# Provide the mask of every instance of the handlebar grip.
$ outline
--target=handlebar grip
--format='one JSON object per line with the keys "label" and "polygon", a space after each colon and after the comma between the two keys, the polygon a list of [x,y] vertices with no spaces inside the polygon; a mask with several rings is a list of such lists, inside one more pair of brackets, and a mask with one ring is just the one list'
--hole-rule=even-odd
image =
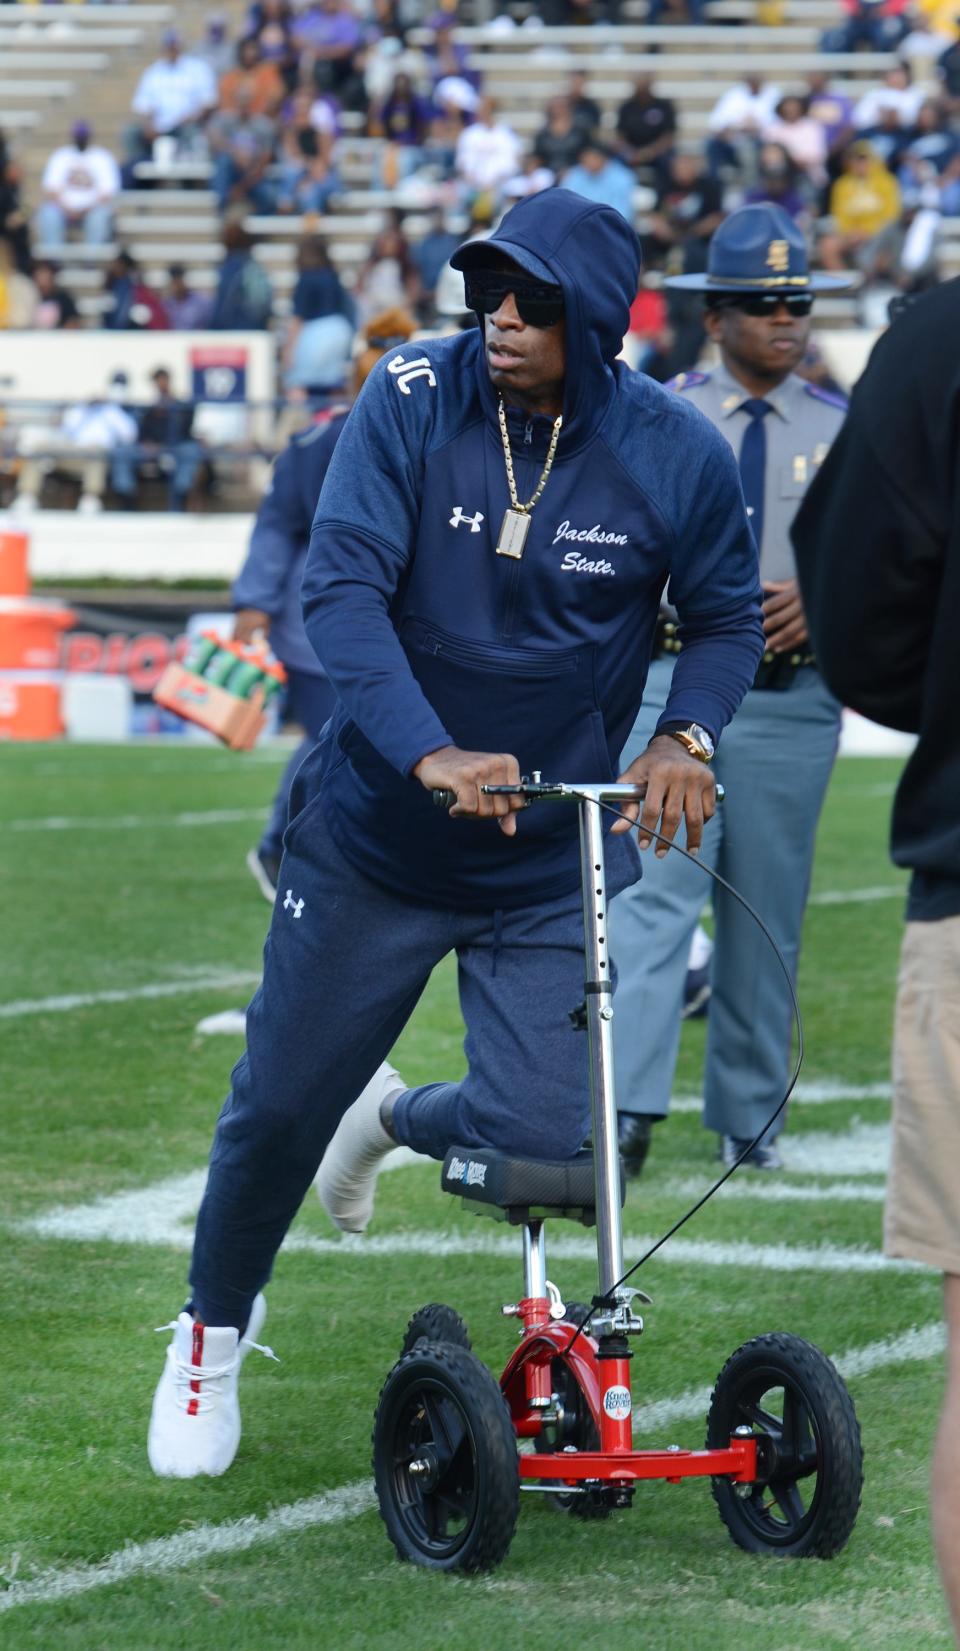
{"label": "handlebar grip", "polygon": [[456,804],[457,800],[457,793],[448,789],[438,789],[434,788],[432,792],[432,800],[435,807],[448,810]]}

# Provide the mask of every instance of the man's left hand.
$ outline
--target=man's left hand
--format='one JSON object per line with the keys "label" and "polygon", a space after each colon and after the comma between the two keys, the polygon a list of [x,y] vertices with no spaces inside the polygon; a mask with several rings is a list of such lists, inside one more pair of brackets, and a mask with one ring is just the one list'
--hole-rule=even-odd
{"label": "man's left hand", "polygon": [[701,843],[704,825],[714,814],[716,807],[716,781],[709,767],[689,754],[680,743],[668,734],[653,737],[645,752],[619,777],[619,782],[646,786],[646,792],[641,813],[640,801],[623,804],[624,820],[612,826],[613,832],[625,832],[639,819],[638,843],[642,850],[650,847],[652,829],[658,829],[667,842],[657,840],[655,852],[658,859],[667,853],[682,819],[686,822],[687,850],[696,854]]}
{"label": "man's left hand", "polygon": [[768,582],[764,585],[765,599],[763,603],[764,627],[767,647],[773,652],[782,653],[798,647],[807,642],[808,638],[807,624],[797,580]]}

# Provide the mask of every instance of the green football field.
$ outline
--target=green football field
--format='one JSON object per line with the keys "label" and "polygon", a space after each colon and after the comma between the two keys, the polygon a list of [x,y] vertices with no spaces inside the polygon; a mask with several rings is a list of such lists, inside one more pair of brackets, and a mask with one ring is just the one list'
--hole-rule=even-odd
{"label": "green football field", "polygon": [[[847,1550],[831,1562],[751,1558],[732,1545],[705,1482],[639,1487],[634,1507],[600,1524],[580,1523],[527,1496],[507,1562],[487,1578],[436,1576],[397,1563],[373,1504],[369,1470],[371,1415],[413,1308],[447,1300],[466,1316],[479,1355],[499,1367],[516,1335],[498,1308],[519,1294],[519,1236],[467,1214],[439,1191],[437,1166],[409,1163],[382,1176],[370,1240],[337,1240],[311,1194],[277,1263],[264,1336],[283,1362],[248,1356],[241,1384],[245,1432],[235,1467],[220,1481],[156,1481],[145,1457],[146,1421],[167,1338],[154,1333],[181,1308],[190,1234],[212,1128],[241,1039],[197,1033],[201,1019],[245,1002],[255,982],[269,911],[242,864],[285,753],[238,754],[170,744],[119,748],[6,747],[0,754],[0,1046],[2,1053],[0,1436],[0,1647],[84,1651],[240,1651],[269,1647],[431,1651],[620,1646],[626,1651],[824,1651],[835,1646],[931,1650],[951,1644],[928,1536],[927,1466],[943,1377],[939,1279],[927,1270],[880,1261],[892,1001],[902,915],[902,879],[886,859],[887,823],[897,764],[870,758],[839,763],[822,826],[800,978],[809,1055],[785,1139],[788,1172],[772,1181],[742,1174],[642,1272],[653,1301],[633,1365],[636,1434],[644,1444],[701,1444],[708,1387],[735,1346],[761,1331],[792,1330],[818,1343],[846,1372],[863,1427],[866,1481],[861,1515]],[[646,1176],[629,1191],[627,1255],[664,1230],[714,1173],[713,1142],[696,1115],[703,1024],[685,1027],[674,1117],[658,1130]],[[452,970],[439,971],[394,1057],[410,1082],[459,1075],[463,1064]],[[588,1299],[595,1286],[586,1232],[557,1223],[550,1272],[568,1299]]]}

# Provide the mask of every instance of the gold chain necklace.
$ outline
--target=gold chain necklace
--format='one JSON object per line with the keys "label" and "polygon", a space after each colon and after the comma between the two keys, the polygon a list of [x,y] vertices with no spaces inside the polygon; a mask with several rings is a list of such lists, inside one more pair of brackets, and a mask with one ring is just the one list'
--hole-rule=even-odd
{"label": "gold chain necklace", "polygon": [[495,553],[519,560],[522,556],[526,538],[531,524],[531,512],[541,497],[553,465],[562,423],[562,415],[555,419],[545,464],[533,495],[525,504],[520,502],[517,493],[504,403],[501,397],[497,406],[511,507],[504,514]]}

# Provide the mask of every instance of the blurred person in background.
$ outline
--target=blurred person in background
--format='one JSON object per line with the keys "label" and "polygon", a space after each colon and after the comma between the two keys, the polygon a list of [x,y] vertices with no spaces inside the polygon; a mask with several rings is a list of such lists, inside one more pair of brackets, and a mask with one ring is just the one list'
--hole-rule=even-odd
{"label": "blurred person in background", "polygon": [[399,228],[387,227],[375,237],[368,257],[358,273],[354,287],[354,296],[359,316],[364,325],[374,315],[385,309],[404,308],[415,312],[420,296],[420,285],[417,270],[406,238]]}
{"label": "blurred person in background", "polygon": [[704,159],[699,149],[678,146],[670,156],[665,180],[659,192],[654,211],[647,218],[644,245],[648,263],[667,263],[670,268],[701,269],[705,266],[707,246],[711,235],[723,219],[723,192],[719,180],[708,173]]}
{"label": "blurred person in background", "polygon": [[140,413],[134,442],[118,444],[114,449],[110,465],[110,485],[127,509],[136,509],[137,480],[146,472],[163,474],[168,484],[168,509],[173,512],[183,512],[203,460],[203,447],[192,435],[194,411],[192,403],[180,401],[173,395],[171,375],[168,369],[159,366],[150,375],[155,391],[155,401]]}
{"label": "blurred person in background", "polygon": [[59,284],[57,266],[48,260],[40,260],[34,263],[32,274],[37,294],[37,300],[31,325],[40,330],[76,329],[82,325],[77,306],[72,296]]}
{"label": "blurred person in background", "polygon": [[456,146],[455,165],[457,174],[469,191],[477,193],[489,192],[496,196],[504,182],[519,171],[523,154],[523,146],[517,134],[505,119],[501,118],[495,100],[485,96],[480,100],[475,121],[463,129]]}
{"label": "blurred person in background", "polygon": [[238,223],[227,223],[223,232],[224,257],[220,266],[209,325],[214,330],[262,330],[269,326],[273,304],[272,288],[267,273],[251,254],[256,240]]}
{"label": "blurred person in background", "polygon": [[328,100],[317,97],[311,88],[299,87],[292,99],[283,124],[277,173],[273,181],[275,210],[281,214],[300,214],[326,211],[331,201],[343,188],[335,160],[338,125],[336,116]]}
{"label": "blurred person in background", "polygon": [[856,103],[853,113],[853,125],[859,131],[866,132],[881,125],[885,111],[895,111],[899,127],[908,129],[913,126],[924,98],[923,90],[913,85],[909,65],[899,63],[884,73],[882,85],[869,89]]}
{"label": "blurred person in background", "polygon": [[72,405],[65,410],[58,431],[50,445],[69,449],[47,458],[25,457],[20,474],[18,492],[14,507],[16,514],[27,514],[36,507],[44,475],[53,470],[80,481],[81,491],[77,508],[83,515],[100,512],[110,457],[120,446],[134,442],[137,436],[137,424],[123,403],[128,391],[127,373],[118,370],[112,374],[105,395]]}
{"label": "blurred person in background", "polygon": [[298,71],[298,53],[293,39],[292,10],[287,0],[257,0],[248,13],[244,33],[256,40],[263,61],[275,65],[286,87],[292,90],[296,83]]}
{"label": "blurred person in background", "polygon": [[47,247],[60,247],[65,243],[70,228],[78,229],[86,245],[101,245],[111,241],[114,205],[121,188],[120,170],[112,154],[103,146],[91,143],[92,127],[84,120],[73,125],[70,143],[54,150],[48,159],[42,177],[43,198],[36,212],[35,231],[38,240]]}
{"label": "blurred person in background", "polygon": [[442,207],[436,207],[430,215],[429,227],[424,235],[412,249],[412,256],[419,279],[422,299],[432,300],[441,273],[463,237],[446,228],[446,216]]}
{"label": "blurred person in background", "polygon": [[213,165],[212,184],[221,214],[234,206],[269,215],[274,210],[275,189],[267,174],[272,163],[278,140],[277,122],[267,113],[254,114],[252,109],[253,87],[248,83],[237,85],[231,109],[219,109],[207,122],[206,135]]}
{"label": "blurred person in background", "polygon": [[808,101],[801,96],[790,94],[780,99],[773,118],[762,132],[762,141],[781,145],[798,171],[804,175],[815,190],[821,188],[827,181],[826,163],[828,152],[826,135],[822,124],[810,115]]}
{"label": "blurred person in background", "polygon": [[7,330],[30,328],[35,313],[38,295],[37,289],[32,279],[17,267],[14,244],[8,238],[0,238],[0,329]]}
{"label": "blurred person in background", "polygon": [[843,174],[831,188],[829,206],[833,227],[822,236],[819,248],[820,259],[826,269],[858,268],[866,275],[871,274],[889,239],[889,233],[899,221],[901,209],[900,191],[895,178],[883,165],[868,142],[859,140],[848,147],[845,157]]}
{"label": "blurred person in background", "polygon": [[841,9],[845,15],[845,21],[825,31],[821,39],[821,51],[845,53],[863,49],[879,52],[895,50],[908,31],[910,0],[841,0]]}
{"label": "blurred person in background", "polygon": [[126,131],[125,142],[129,158],[123,173],[128,187],[136,186],[135,165],[151,156],[157,137],[173,138],[179,147],[192,148],[199,128],[218,103],[217,81],[208,64],[183,51],[183,39],[178,30],[170,28],[162,36],[162,55],[142,73],[130,106],[140,122]]}
{"label": "blurred person in background", "polygon": [[230,70],[234,61],[235,49],[229,38],[228,20],[224,13],[216,12],[208,15],[203,36],[193,49],[193,55],[208,66],[215,79],[219,82],[222,76]]}
{"label": "blurred person in background", "polygon": [[716,176],[723,173],[749,177],[758,141],[773,119],[781,96],[779,87],[765,83],[760,73],[748,72],[742,81],[726,89],[715,104],[708,121],[709,135],[706,147],[706,157],[711,175]]}
{"label": "blurred person in background", "polygon": [[898,179],[904,187],[916,185],[924,174],[923,168],[928,168],[930,172],[941,177],[960,152],[960,138],[950,125],[945,107],[938,99],[928,98],[921,106],[907,144],[899,158],[899,167],[908,169]]}
{"label": "blurred person in background", "polygon": [[286,89],[276,62],[265,60],[257,37],[249,36],[240,42],[236,49],[236,64],[219,78],[219,107],[222,112],[237,113],[242,99],[243,112],[248,116],[276,116],[286,94]]}
{"label": "blurred person in background", "polygon": [[795,221],[809,219],[811,202],[809,189],[804,193],[801,175],[785,148],[778,143],[766,142],[759,146],[756,181],[744,194],[743,204],[754,204],[766,201],[777,205]]}
{"label": "blurred person in background", "polygon": [[654,75],[647,73],[635,77],[631,94],[618,108],[616,120],[616,143],[623,162],[637,169],[653,167],[659,182],[664,179],[668,159],[674,145],[677,127],[676,109],[672,100],[656,95],[654,88]]}
{"label": "blurred person in background", "polygon": [[635,216],[632,199],[637,185],[633,173],[596,138],[591,136],[586,142],[579,161],[564,174],[562,181],[564,187],[590,201],[610,206],[619,212],[633,226]]}
{"label": "blurred person in background", "polygon": [[161,298],[144,280],[137,262],[128,251],[121,249],[110,259],[105,268],[104,287],[107,303],[99,323],[108,330],[160,330],[168,327],[168,319]]}
{"label": "blurred person in background", "polygon": [[324,390],[341,387],[343,380],[342,364],[349,360],[354,335],[355,305],[344,289],[322,236],[307,236],[302,239],[297,250],[297,278],[292,297],[292,312],[288,325],[281,356],[287,387]]}
{"label": "blurred person in background", "polygon": [[[320,412],[308,430],[297,433],[275,463],[272,479],[260,507],[245,562],[233,586],[234,638],[247,644],[262,635],[288,673],[285,717],[302,727],[305,735],[289,760],[276,793],[267,825],[257,847],[247,855],[247,865],[266,899],[274,901],[293,778],[331,712],[335,696],[304,630],[300,600],[300,588],[316,504],[329,462],[349,410],[347,404]],[[412,316],[401,310],[389,310],[370,319],[354,369],[353,391],[356,395],[376,361],[387,350],[407,341],[416,329]]]}
{"label": "blurred person in background", "polygon": [[30,266],[30,249],[29,224],[21,202],[21,169],[11,151],[5,134],[0,130],[0,236],[11,243],[16,267],[26,273]]}
{"label": "blurred person in background", "polygon": [[350,0],[307,0],[306,4],[293,14],[292,28],[293,42],[300,56],[301,72],[310,73],[317,90],[335,96],[342,107],[362,110],[367,102],[361,60],[364,41],[363,27]]}
{"label": "blurred person in background", "polygon": [[960,368],[954,342],[960,334],[960,283],[952,281],[904,308],[877,345],[853,395],[848,421],[799,512],[794,528],[797,561],[812,638],[826,681],[843,702],[873,721],[919,736],[901,777],[893,807],[891,850],[895,863],[911,872],[897,993],[893,1053],[893,1128],[884,1225],[886,1255],[916,1261],[943,1272],[947,1331],[947,1380],[931,1475],[933,1535],[953,1628],[960,1646],[960,1177],[960,798],[956,731],[956,642],[960,618],[960,496],[957,489],[957,431],[960,426]]}
{"label": "blurred person in background", "polygon": [[598,102],[590,96],[587,90],[588,75],[585,69],[572,69],[568,77],[567,85],[563,94],[569,101],[573,110],[574,118],[588,134],[599,129],[602,123],[602,111]]}
{"label": "blurred person in background", "polygon": [[580,160],[588,137],[582,125],[575,118],[572,104],[566,96],[556,96],[547,102],[545,122],[534,139],[533,153],[537,161],[558,177]]}
{"label": "blurred person in background", "polygon": [[162,297],[170,328],[174,330],[201,330],[209,324],[213,308],[213,300],[210,294],[200,292],[190,287],[187,281],[185,265],[174,262],[168,270],[168,285]]}

